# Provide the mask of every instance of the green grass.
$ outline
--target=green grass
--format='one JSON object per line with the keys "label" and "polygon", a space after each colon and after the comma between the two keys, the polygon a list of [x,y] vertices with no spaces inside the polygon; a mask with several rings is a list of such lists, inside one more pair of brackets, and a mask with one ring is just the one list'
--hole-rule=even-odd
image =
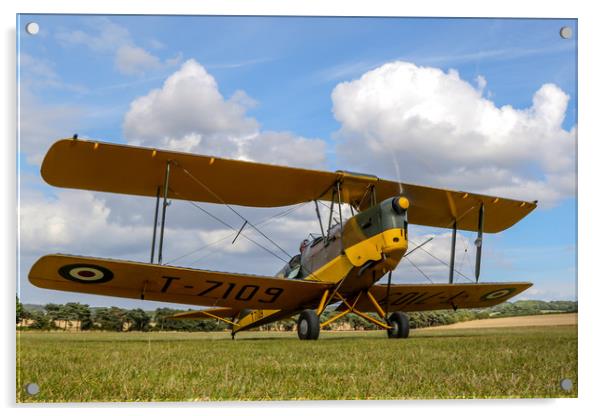
{"label": "green grass", "polygon": [[[299,341],[294,333],[241,332],[233,342],[228,333],[54,333],[26,332],[18,335],[17,370],[17,401],[22,402],[246,400],[335,399],[406,399],[508,397],[577,397],[577,330],[575,326],[501,329],[414,331],[407,340],[389,340],[382,331],[338,333],[322,333],[319,341]],[[25,394],[22,387],[32,381],[41,387],[36,397]],[[571,378],[575,387],[568,394],[558,385],[562,378]]]}

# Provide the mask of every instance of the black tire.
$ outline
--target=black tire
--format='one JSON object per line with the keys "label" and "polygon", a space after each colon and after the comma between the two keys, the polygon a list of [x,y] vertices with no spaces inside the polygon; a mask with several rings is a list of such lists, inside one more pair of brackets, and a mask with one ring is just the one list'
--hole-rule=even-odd
{"label": "black tire", "polygon": [[400,312],[394,312],[389,316],[388,322],[393,328],[387,330],[388,338],[408,338],[410,329],[409,321],[408,316]]}
{"label": "black tire", "polygon": [[299,316],[297,324],[297,331],[299,339],[304,340],[317,340],[319,336],[320,328],[320,321],[318,315],[312,310],[308,309],[302,311]]}

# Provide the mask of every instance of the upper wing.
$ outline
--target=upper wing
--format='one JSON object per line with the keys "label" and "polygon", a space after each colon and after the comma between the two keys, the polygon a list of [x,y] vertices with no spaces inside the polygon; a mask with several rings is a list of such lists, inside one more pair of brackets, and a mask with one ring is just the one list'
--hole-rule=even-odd
{"label": "upper wing", "polygon": [[226,273],[152,264],[64,255],[51,255],[40,258],[30,270],[29,279],[34,285],[43,288],[110,296],[150,300],[191,305],[228,307],[237,310],[246,308],[257,309],[294,309],[317,302],[325,289],[330,288],[331,284],[231,273]]}
{"label": "upper wing", "polygon": [[[501,303],[531,287],[532,283],[510,283],[427,284],[403,284],[391,285],[389,296],[389,311],[403,311],[407,312],[462,308],[480,308],[492,306]],[[371,288],[370,292],[383,308],[386,303],[387,285],[376,285]],[[374,305],[365,297],[361,297],[356,306],[360,311],[375,312]]]}
{"label": "upper wing", "polygon": [[459,230],[477,231],[479,208],[482,203],[485,208],[484,231],[490,233],[502,231],[520,220],[536,207],[535,203],[388,181],[373,176],[340,171],[330,172],[302,169],[153,149],[72,139],[65,139],[54,143],[47,153],[42,166],[42,175],[46,182],[54,186],[155,197],[164,181],[167,162],[171,160],[168,198],[259,207],[271,207],[295,204],[318,199],[329,200],[332,196],[329,191],[336,182],[340,180],[342,201],[364,209],[369,205],[370,198],[365,195],[374,186],[378,202],[400,193],[400,186],[410,203],[408,218],[410,223],[450,229],[455,218]]}
{"label": "upper wing", "polygon": [[[530,213],[537,206],[536,202],[528,202],[464,192],[447,190],[408,184],[401,184],[404,195],[410,200],[410,207],[408,211],[408,221],[413,224],[431,226],[441,228],[452,228],[454,219],[459,230],[478,231],[479,205],[484,204],[484,224],[483,231],[487,233],[497,233],[510,227]],[[380,200],[399,194],[400,184],[390,181],[379,180],[376,187],[378,196]]]}

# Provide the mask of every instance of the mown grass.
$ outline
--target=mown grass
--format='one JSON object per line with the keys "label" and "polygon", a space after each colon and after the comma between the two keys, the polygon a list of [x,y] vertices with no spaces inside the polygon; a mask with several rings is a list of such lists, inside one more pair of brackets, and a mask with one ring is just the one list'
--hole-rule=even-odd
{"label": "mown grass", "polygon": [[[405,399],[511,397],[577,397],[577,326],[466,330],[414,331],[407,340],[389,340],[383,332],[322,333],[319,341],[299,341],[294,333],[241,332],[233,342],[228,333],[18,333],[17,372],[17,400],[21,402],[257,400]],[[32,381],[40,386],[39,394],[29,397],[22,387]],[[559,384],[562,378],[570,378],[575,385],[572,391],[564,393]]]}

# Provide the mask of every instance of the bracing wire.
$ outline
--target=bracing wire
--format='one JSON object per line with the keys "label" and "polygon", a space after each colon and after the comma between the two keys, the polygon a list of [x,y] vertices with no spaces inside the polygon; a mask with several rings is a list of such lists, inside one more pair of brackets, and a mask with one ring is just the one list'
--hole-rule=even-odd
{"label": "bracing wire", "polygon": [[279,245],[270,238],[249,221],[241,214],[231,206],[227,203],[207,186],[197,178],[184,167],[177,163],[176,166],[180,167],[187,175],[219,201],[224,205],[236,215],[245,221],[262,236],[266,239],[276,247],[282,252],[290,259],[292,256],[287,252]]}
{"label": "bracing wire", "polygon": [[[170,264],[180,260],[202,250],[209,248],[231,238],[235,233],[233,232],[217,240],[207,243],[165,263],[166,264]],[[263,225],[269,223],[269,222],[278,218],[283,217],[304,206],[308,203],[307,202],[289,208],[285,210],[263,219],[258,222],[257,225]],[[207,256],[202,256],[202,257],[194,261],[191,265],[196,263]]]}
{"label": "bracing wire", "polygon": [[[242,234],[242,237],[271,254],[282,261],[286,263],[290,260],[284,259],[271,250],[246,235]],[[209,214],[207,210],[204,209],[197,204],[191,201],[187,201],[197,208],[206,213],[212,217],[217,219],[214,215]],[[219,220],[218,221],[231,229],[235,232],[237,232],[237,229],[235,227],[231,226],[223,221],[218,219]],[[257,228],[253,226],[253,230]]]}
{"label": "bracing wire", "polygon": [[[423,247],[418,247],[425,252],[434,259],[446,266],[449,267],[449,264],[443,260],[431,253]],[[454,267],[454,271],[468,281],[472,283],[472,281],[466,276],[455,268]]]}
{"label": "bracing wire", "polygon": [[[235,232],[238,231],[237,229],[219,218],[193,201],[185,200],[196,208],[208,215],[223,225],[229,228]],[[287,263],[289,260],[284,259],[266,247],[249,237],[243,234],[242,237],[274,256],[283,262]],[[177,195],[180,194],[176,191],[172,191]],[[255,227],[252,228],[256,229]]]}
{"label": "bracing wire", "polygon": [[464,264],[467,258],[468,254],[468,246],[465,239],[464,241],[463,239],[464,249],[464,253],[460,262],[458,269],[462,270],[464,266]]}
{"label": "bracing wire", "polygon": [[413,262],[409,259],[406,260],[413,266],[428,280],[432,283],[434,284],[434,281],[424,272]]}

